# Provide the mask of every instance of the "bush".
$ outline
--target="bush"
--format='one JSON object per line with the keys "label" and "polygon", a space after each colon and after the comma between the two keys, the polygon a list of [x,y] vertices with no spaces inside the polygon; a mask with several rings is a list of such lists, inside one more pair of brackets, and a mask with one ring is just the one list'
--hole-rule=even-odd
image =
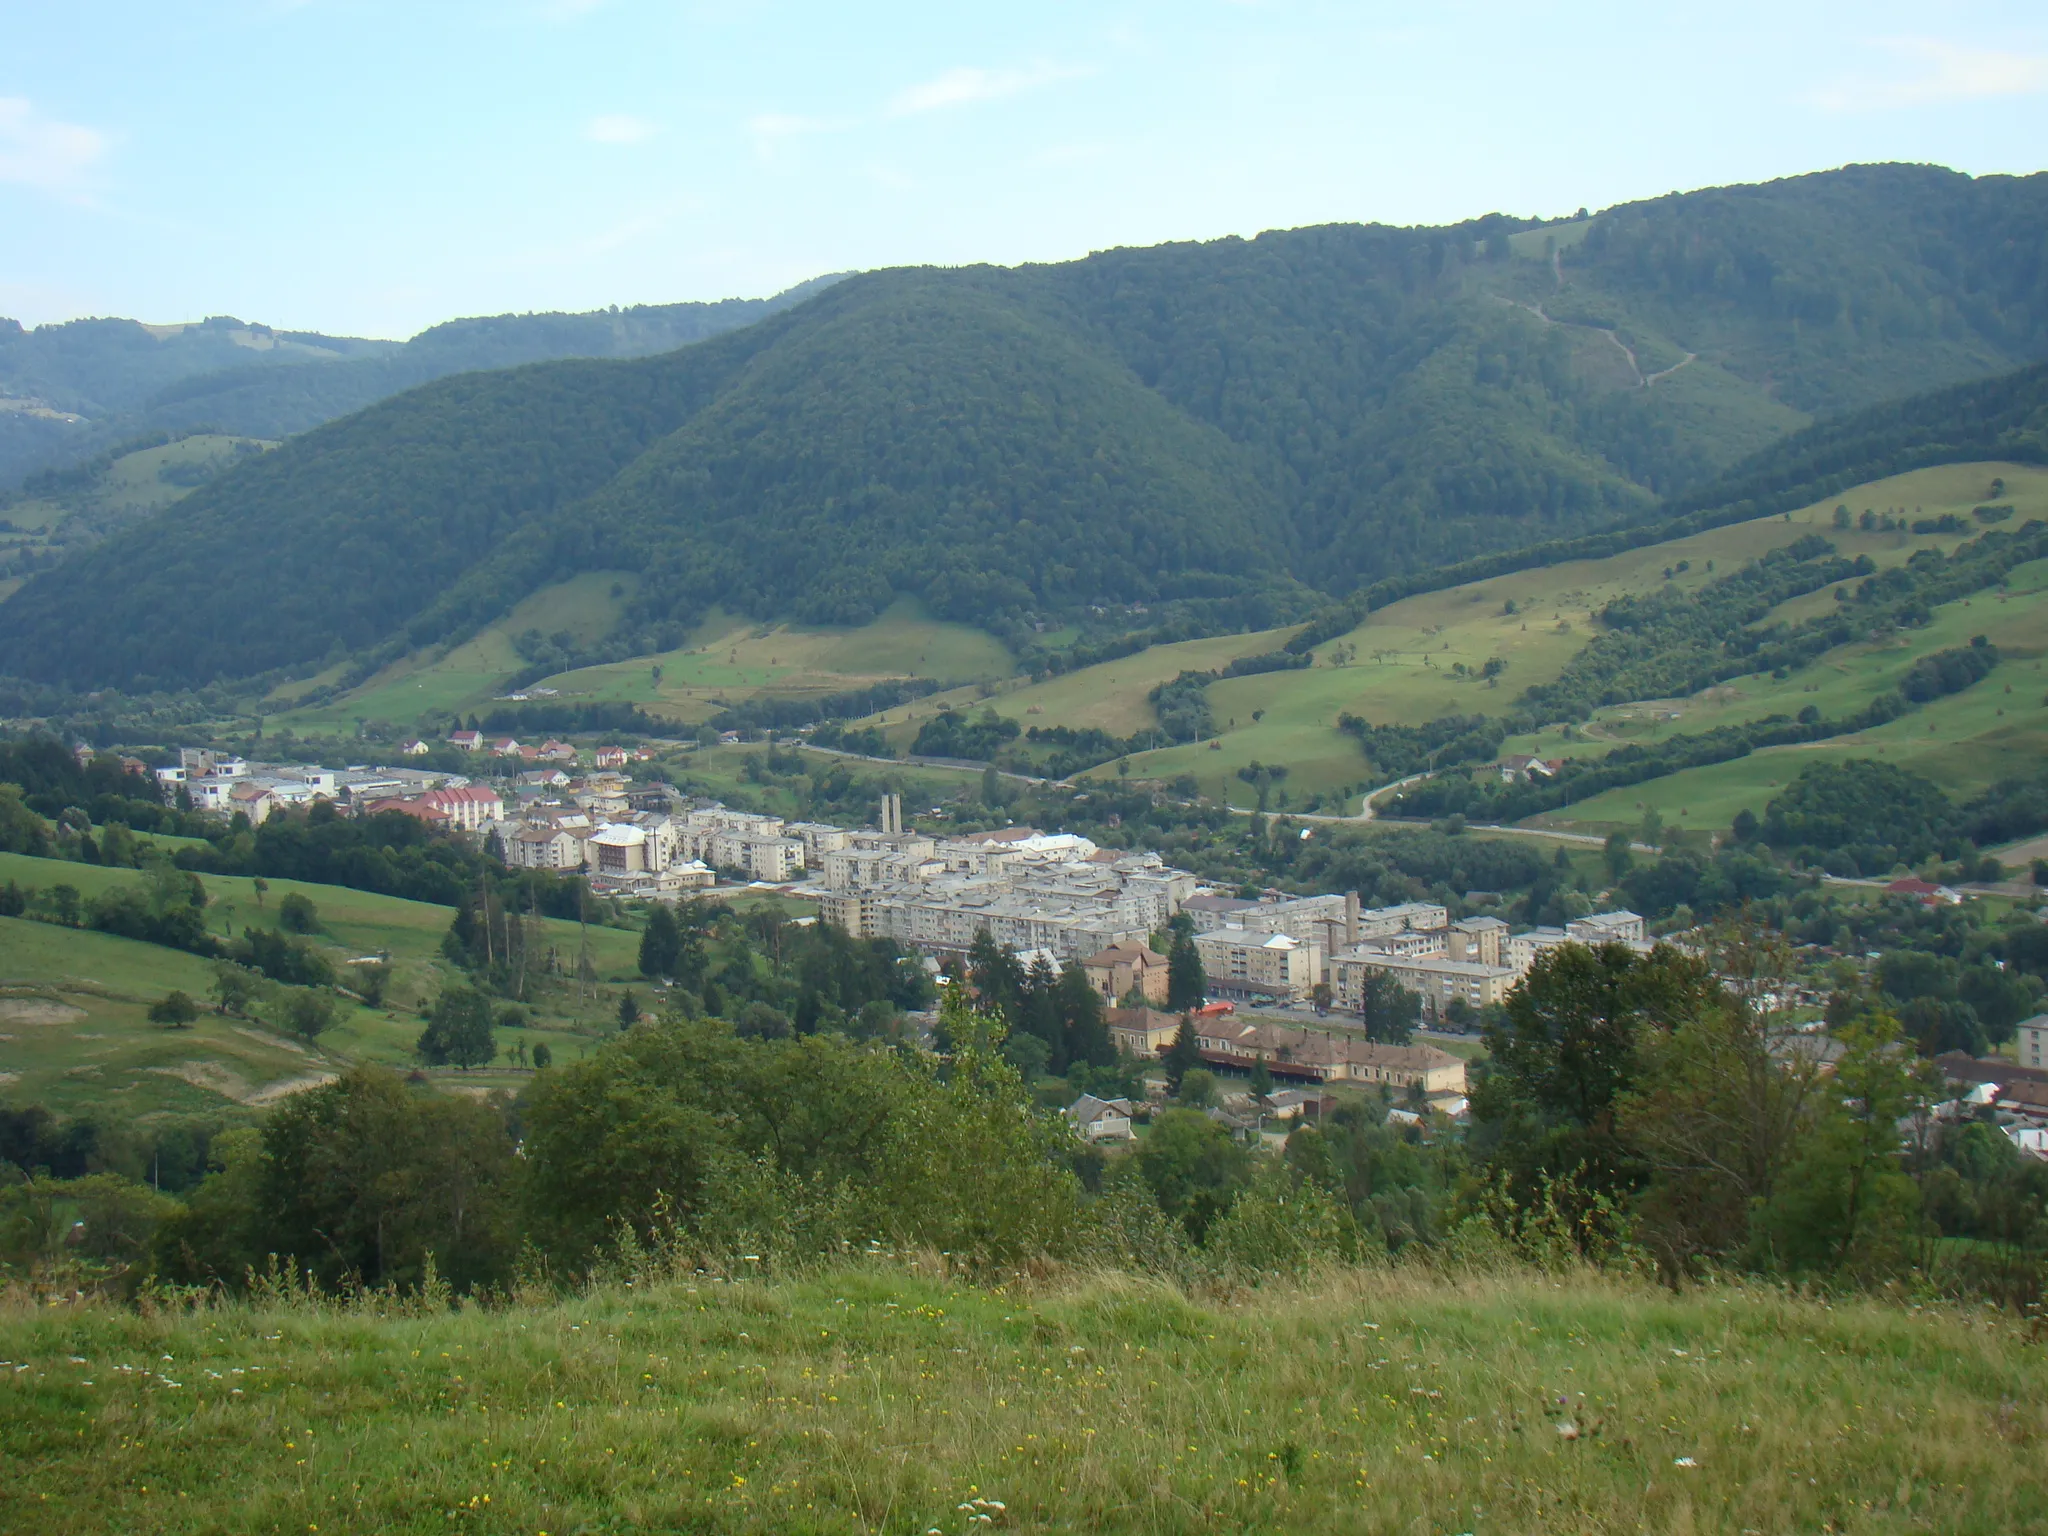
{"label": "bush", "polygon": [[278,911],[279,927],[296,934],[310,934],[317,931],[319,925],[316,906],[310,898],[299,892],[293,892],[286,895],[281,902]]}
{"label": "bush", "polygon": [[192,998],[181,990],[174,990],[150,1006],[147,1015],[150,1022],[175,1028],[187,1027],[198,1017],[200,1010]]}

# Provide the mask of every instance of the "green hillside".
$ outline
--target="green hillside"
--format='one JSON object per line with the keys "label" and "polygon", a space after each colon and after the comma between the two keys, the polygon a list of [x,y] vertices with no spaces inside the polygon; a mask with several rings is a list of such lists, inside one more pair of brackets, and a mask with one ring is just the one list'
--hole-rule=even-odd
{"label": "green hillside", "polygon": [[[370,954],[388,954],[393,970],[384,1009],[348,1006],[313,1046],[248,1021],[205,1013],[190,1029],[170,1030],[146,1020],[147,1007],[173,989],[204,999],[212,976],[209,963],[187,953],[104,933],[0,916],[0,1087],[11,1098],[74,1114],[95,1107],[118,1107],[124,1116],[261,1106],[288,1089],[362,1059],[409,1067],[421,1025],[419,1008],[464,977],[443,958],[439,947],[453,914],[448,908],[340,887],[279,879],[270,882],[261,906],[249,877],[205,875],[207,927],[222,937],[276,923],[279,902],[295,891],[313,900],[321,922],[313,942],[336,965]],[[39,889],[68,883],[86,899],[110,886],[141,883],[141,872],[0,853],[0,883]],[[533,1026],[520,1032],[529,1042],[547,1040],[567,1060],[589,1044],[579,1032],[609,1018],[617,989],[580,1006],[565,997],[535,1011]],[[599,977],[637,981],[637,933],[594,926],[587,931]],[[573,959],[580,935],[574,923],[540,918],[546,943]],[[514,1075],[487,1069],[461,1076],[474,1087],[514,1083]]]}
{"label": "green hillside", "polygon": [[0,398],[11,397],[28,408],[0,411],[0,489],[35,471],[64,471],[119,440],[153,432],[181,435],[204,426],[262,439],[289,436],[435,378],[455,373],[565,357],[632,357],[662,352],[758,320],[834,281],[823,277],[770,299],[632,306],[579,314],[547,313],[458,319],[433,327],[404,343],[290,333],[225,317],[187,325],[150,325],[124,319],[91,319],[27,329],[0,319]]}
{"label": "green hillside", "polygon": [[[1313,667],[1216,681],[1205,690],[1219,730],[1205,741],[1132,755],[1131,773],[1167,781],[1190,773],[1211,798],[1249,802],[1238,772],[1254,762],[1285,765],[1289,803],[1355,811],[1359,791],[1384,784],[1337,722],[1346,713],[1380,724],[1422,725],[1446,715],[1505,714],[1523,688],[1556,680],[1598,630],[1592,615],[1615,598],[1662,590],[1696,591],[1715,576],[1811,533],[1823,534],[1848,557],[1867,555],[1881,568],[1903,565],[1917,549],[1954,549],[1969,534],[1835,529],[1834,501],[1750,520],[1607,556],[1518,571],[1399,600],[1313,649]],[[1677,710],[1688,730],[1819,702],[1831,713],[1852,713],[1921,655],[1957,643],[1951,631],[1979,611],[1957,604],[1954,618],[1886,644],[1883,664],[1867,671],[1867,686],[1815,694],[1815,678],[1745,679],[1703,701],[1632,701],[1600,710],[1583,729],[1510,738],[1503,749],[1549,756],[1593,755],[1673,727],[1658,721]],[[1125,735],[1145,724],[1145,691],[1182,669],[1160,662],[1182,652],[1186,671],[1212,668],[1226,656],[1271,649],[1285,634],[1166,647],[1088,668],[993,701],[1001,714],[1017,714],[1027,703],[1060,701],[1051,719],[1086,708],[1086,720]],[[2012,464],[1969,464],[1913,472],[1841,492],[1854,507],[1905,508],[1928,519],[1954,513],[1981,532],[1970,513],[1999,479],[2017,520],[2048,513],[2048,470]],[[1825,592],[1784,605],[1773,619],[1802,616],[1830,603]],[[2017,614],[2037,613],[2016,572],[2013,593],[1996,599]],[[1998,775],[1988,757],[1971,776],[1980,783]],[[1507,663],[1494,682],[1481,674],[1494,657]],[[1831,657],[1827,677],[1850,665]],[[945,696],[909,707],[927,711]]]}
{"label": "green hillside", "polygon": [[507,1308],[319,1308],[267,1302],[139,1317],[106,1306],[0,1314],[14,1408],[0,1419],[0,1525],[45,1533],[334,1531],[530,1533],[617,1529],[743,1533],[1058,1531],[1461,1532],[2011,1531],[2033,1526],[2041,1498],[2041,1364],[2017,1327],[1985,1315],[1722,1286],[1672,1294],[1574,1273],[1463,1277],[1415,1267],[1347,1274],[1216,1303],[1120,1276],[973,1288],[885,1263],[777,1282],[655,1277]]}
{"label": "green hillside", "polygon": [[199,432],[165,441],[160,434],[97,457],[69,470],[35,476],[34,492],[0,499],[0,580],[14,579],[73,554],[135,519],[158,512],[246,458],[275,445],[264,440],[209,432]]}
{"label": "green hillside", "polygon": [[[849,279],[758,325],[649,361],[547,364],[441,382],[310,433],[85,558],[39,576],[0,610],[0,637],[21,674],[40,681],[178,685],[351,660],[360,675],[493,621],[528,593],[582,570],[635,568],[644,579],[603,661],[674,649],[717,607],[768,620],[860,625],[908,595],[944,620],[982,625],[1021,653],[1052,633],[1100,634],[1167,623],[1249,631],[1307,616],[1324,594],[1618,524],[1648,524],[1798,467],[1761,457],[1746,478],[1714,479],[1808,421],[2037,360],[2048,341],[2037,303],[2048,177],[1971,179],[1930,167],[1878,166],[1665,198],[1556,226],[1492,216],[1442,230],[1339,226],[1099,255],[1055,267],[890,271]],[[1962,436],[1922,447],[1921,463],[2005,453],[1995,421],[1964,419]],[[175,594],[203,581],[238,597],[197,632],[176,620]],[[114,621],[81,633],[68,619],[84,591],[116,597]],[[2026,415],[2037,380],[2002,387]]]}

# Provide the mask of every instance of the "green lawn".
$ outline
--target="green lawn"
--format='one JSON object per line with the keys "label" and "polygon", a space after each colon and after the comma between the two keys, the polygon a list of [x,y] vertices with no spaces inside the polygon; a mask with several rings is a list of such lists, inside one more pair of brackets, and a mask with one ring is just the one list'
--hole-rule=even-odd
{"label": "green lawn", "polygon": [[1826,1531],[1996,1533],[2038,1528],[2047,1485],[2043,1365],[2018,1324],[1994,1314],[1714,1287],[1672,1296],[1645,1283],[1514,1271],[1483,1278],[1412,1268],[1335,1272],[1314,1283],[1206,1302],[1132,1277],[1075,1277],[977,1290],[879,1264],[790,1281],[650,1277],[566,1299],[422,1316],[239,1305],[145,1317],[93,1305],[0,1312],[9,1408],[0,1415],[0,1528],[41,1533],[532,1532],[890,1533],[1059,1532],[1657,1533]]}

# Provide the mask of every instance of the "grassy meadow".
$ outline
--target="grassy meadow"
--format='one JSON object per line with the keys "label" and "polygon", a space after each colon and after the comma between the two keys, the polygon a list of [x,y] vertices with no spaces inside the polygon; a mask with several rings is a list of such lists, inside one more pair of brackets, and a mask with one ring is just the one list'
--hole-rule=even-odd
{"label": "grassy meadow", "polygon": [[[204,1002],[211,973],[208,962],[185,953],[110,935],[19,919],[0,919],[0,1042],[0,1091],[71,1114],[114,1099],[136,1113],[265,1104],[288,1087],[355,1059],[410,1066],[423,1006],[461,976],[438,952],[453,913],[447,908],[338,887],[283,880],[271,881],[260,909],[250,878],[208,875],[207,924],[224,939],[248,926],[273,926],[279,901],[296,890],[315,902],[321,927],[312,939],[338,970],[358,955],[389,954],[393,970],[384,1008],[344,1004],[333,1026],[310,1046],[252,1022],[206,1014],[190,1029],[170,1030],[146,1021],[147,1006],[175,988]],[[636,932],[592,926],[587,932],[602,987],[579,1005],[573,991],[557,991],[532,1009],[533,1026],[521,1032],[529,1044],[547,1040],[559,1060],[581,1053],[613,1011],[623,986],[638,986]],[[67,882],[88,898],[111,885],[141,880],[139,872],[0,854],[0,878],[43,889]],[[575,923],[542,918],[546,941],[572,969],[580,938]],[[446,1075],[451,1083],[472,1089],[513,1084],[525,1074],[495,1067]]]}
{"label": "grassy meadow", "polygon": [[2001,1533],[2035,1527],[2048,1483],[2041,1351],[2003,1318],[1856,1300],[1829,1304],[1734,1287],[1671,1295],[1604,1277],[1518,1273],[1468,1279],[1413,1269],[1354,1271],[1217,1303],[1123,1276],[975,1289],[882,1263],[782,1282],[653,1279],[500,1310],[398,1316],[260,1303],[175,1316],[23,1305],[1,1313],[0,1528],[47,1533],[751,1531],[755,1532],[1240,1531],[1700,1533],[1805,1531]]}
{"label": "grassy meadow", "polygon": [[978,709],[984,702],[1002,716],[1015,719],[1026,728],[1035,725],[1065,725],[1075,729],[1099,728],[1118,736],[1127,736],[1158,723],[1147,693],[1184,672],[1217,670],[1236,658],[1277,650],[1297,630],[1293,627],[1165,644],[1039,683],[1018,682],[983,701],[977,690],[959,690],[934,696],[872,716],[860,724],[879,726],[898,747],[908,748],[921,722],[943,708]]}
{"label": "grassy meadow", "polygon": [[[555,689],[564,703],[633,703],[659,718],[690,724],[703,721],[725,703],[771,693],[808,698],[912,676],[962,683],[1002,678],[1014,672],[1014,661],[1000,642],[978,629],[933,619],[914,601],[904,598],[869,625],[853,628],[763,624],[716,612],[677,650],[555,674],[535,685]],[[407,723],[430,711],[482,712],[522,666],[512,638],[532,628],[549,635],[565,630],[587,645],[614,628],[638,579],[622,572],[582,574],[529,596],[504,619],[450,649],[407,657],[334,702],[294,710],[291,701],[339,675],[337,671],[285,686],[267,704],[286,711],[273,724],[304,733],[350,729],[358,718]]]}
{"label": "grassy meadow", "polygon": [[589,572],[538,591],[514,607],[506,617],[446,651],[421,653],[396,662],[356,689],[325,704],[295,709],[294,700],[333,676],[329,673],[286,686],[264,703],[277,712],[270,725],[304,734],[348,732],[359,718],[409,724],[426,712],[482,710],[523,665],[512,639],[530,629],[549,635],[566,630],[581,643],[591,643],[613,630],[639,579],[630,572]]}
{"label": "grassy meadow", "polygon": [[666,653],[559,674],[541,684],[558,690],[564,700],[633,702],[657,716],[687,723],[703,721],[725,704],[768,694],[807,697],[858,689],[896,678],[925,677],[958,684],[1008,676],[1015,664],[1002,644],[978,629],[931,619],[916,603],[905,598],[869,625],[853,628],[759,624],[729,615],[713,615],[685,647]]}

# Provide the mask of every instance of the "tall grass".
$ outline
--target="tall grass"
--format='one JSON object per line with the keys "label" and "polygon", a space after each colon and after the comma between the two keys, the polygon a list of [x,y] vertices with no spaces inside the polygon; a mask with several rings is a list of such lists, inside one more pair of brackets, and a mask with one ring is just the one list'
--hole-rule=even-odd
{"label": "tall grass", "polygon": [[394,1298],[323,1302],[279,1275],[247,1302],[147,1309],[15,1305],[0,1318],[0,1530],[44,1532],[603,1531],[967,1533],[984,1529],[1122,1531],[1596,1532],[2009,1531],[2039,1527],[2048,1499],[2048,1371],[2022,1328],[1991,1312],[1803,1299],[1774,1290],[1719,1285],[1675,1297],[1637,1281],[1582,1272],[1333,1269],[1218,1301],[1122,1274],[1081,1273],[979,1288],[948,1279],[940,1263],[875,1260],[783,1280],[655,1275],[610,1280],[570,1300],[534,1296],[455,1313]]}

